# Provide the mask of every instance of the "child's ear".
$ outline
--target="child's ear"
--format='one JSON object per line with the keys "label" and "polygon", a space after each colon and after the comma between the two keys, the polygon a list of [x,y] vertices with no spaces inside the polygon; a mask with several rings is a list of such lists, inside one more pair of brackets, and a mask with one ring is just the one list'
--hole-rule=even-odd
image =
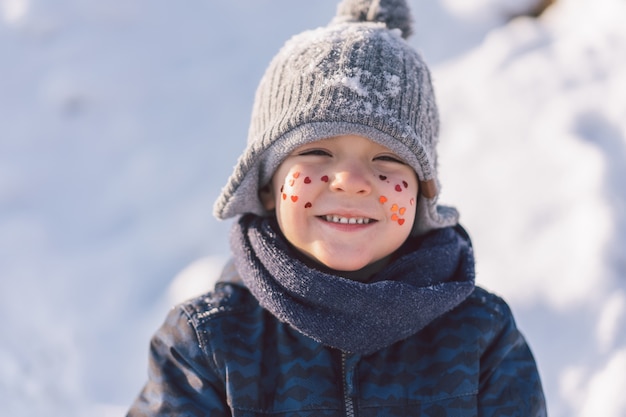
{"label": "child's ear", "polygon": [[275,197],[271,183],[266,185],[259,190],[259,198],[264,208],[268,211],[275,209],[276,205],[275,201]]}

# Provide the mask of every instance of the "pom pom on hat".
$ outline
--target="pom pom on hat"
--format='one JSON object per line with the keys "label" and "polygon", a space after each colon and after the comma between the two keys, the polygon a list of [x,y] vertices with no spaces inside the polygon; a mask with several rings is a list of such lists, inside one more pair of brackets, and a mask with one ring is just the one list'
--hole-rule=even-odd
{"label": "pom pom on hat", "polygon": [[411,14],[408,6],[405,0],[344,0],[337,6],[337,15],[334,21],[337,22],[343,21],[362,22],[384,22],[389,29],[400,29],[403,38],[407,39],[413,34]]}
{"label": "pom pom on hat", "polygon": [[262,78],[256,93],[246,147],[214,207],[214,215],[220,220],[247,213],[268,215],[259,198],[259,189],[267,184],[282,161],[296,148],[310,142],[342,135],[360,135],[388,148],[405,160],[415,171],[420,181],[417,212],[413,233],[419,234],[456,224],[459,216],[455,209],[437,205],[438,186],[436,145],[439,131],[439,118],[429,70],[419,53],[406,40],[412,29],[411,18],[406,1],[394,0],[345,0],[337,6],[337,14],[328,26],[301,33],[290,39],[273,59]]}

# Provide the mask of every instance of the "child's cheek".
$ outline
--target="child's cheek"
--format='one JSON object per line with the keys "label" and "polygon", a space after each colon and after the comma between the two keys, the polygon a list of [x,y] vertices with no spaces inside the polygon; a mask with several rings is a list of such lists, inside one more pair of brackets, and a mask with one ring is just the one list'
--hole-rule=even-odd
{"label": "child's cheek", "polygon": [[324,182],[328,182],[328,177],[324,175],[320,175],[308,174],[307,171],[295,169],[289,172],[280,190],[280,204],[288,204],[298,208],[308,209],[314,206],[308,198],[312,193],[311,192],[316,183]]}
{"label": "child's cheek", "polygon": [[414,218],[416,206],[417,185],[413,179],[393,178],[389,178],[381,174],[378,179],[384,183],[383,189],[383,193],[379,198],[379,202],[385,207],[388,218],[400,226],[404,226],[407,219]]}

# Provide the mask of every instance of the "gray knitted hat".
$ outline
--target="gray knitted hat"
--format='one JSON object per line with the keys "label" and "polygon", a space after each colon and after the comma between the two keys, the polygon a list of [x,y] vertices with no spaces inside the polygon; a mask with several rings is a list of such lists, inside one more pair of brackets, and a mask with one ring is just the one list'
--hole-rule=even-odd
{"label": "gray knitted hat", "polygon": [[259,189],[270,182],[272,175],[283,160],[297,147],[316,140],[350,134],[364,136],[394,151],[413,167],[420,181],[420,192],[414,233],[421,234],[433,229],[457,224],[458,215],[455,209],[436,205],[439,186],[437,177],[436,148],[439,126],[439,118],[429,71],[419,53],[406,42],[410,35],[412,23],[408,6],[404,0],[343,0],[338,6],[337,15],[328,26],[304,32],[291,38],[273,59],[261,81],[256,94],[247,146],[214,207],[215,217],[223,219],[246,213],[266,214],[258,196]]}

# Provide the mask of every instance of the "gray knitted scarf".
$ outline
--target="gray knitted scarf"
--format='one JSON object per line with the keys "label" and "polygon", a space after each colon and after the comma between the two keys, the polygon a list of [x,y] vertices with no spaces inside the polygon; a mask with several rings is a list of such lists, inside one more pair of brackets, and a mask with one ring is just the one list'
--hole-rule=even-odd
{"label": "gray knitted scarf", "polygon": [[440,316],[458,305],[474,290],[474,258],[469,238],[460,226],[438,229],[423,237],[410,239],[400,250],[395,260],[366,283],[351,280],[307,266],[283,237],[274,219],[250,214],[242,217],[233,226],[231,233],[231,245],[234,255],[236,268],[244,283],[261,305],[279,319],[320,343],[352,353],[369,354],[411,336]]}

